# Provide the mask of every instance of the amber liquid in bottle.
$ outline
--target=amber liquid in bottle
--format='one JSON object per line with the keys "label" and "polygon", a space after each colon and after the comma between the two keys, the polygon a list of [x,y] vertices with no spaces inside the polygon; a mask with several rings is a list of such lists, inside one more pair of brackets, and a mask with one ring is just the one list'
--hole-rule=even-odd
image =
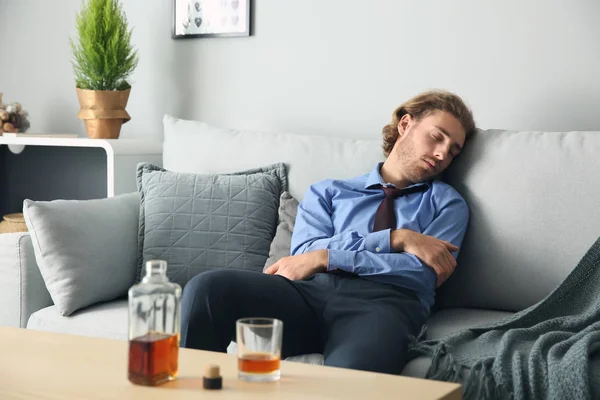
{"label": "amber liquid in bottle", "polygon": [[280,369],[280,358],[268,353],[260,353],[248,353],[242,356],[244,357],[238,359],[238,370],[246,373],[263,374],[271,373]]}
{"label": "amber liquid in bottle", "polygon": [[178,362],[179,334],[171,335],[151,332],[145,335],[141,336],[129,341],[129,358],[128,377],[131,382],[142,385],[151,386],[159,385],[176,377],[178,372]]}

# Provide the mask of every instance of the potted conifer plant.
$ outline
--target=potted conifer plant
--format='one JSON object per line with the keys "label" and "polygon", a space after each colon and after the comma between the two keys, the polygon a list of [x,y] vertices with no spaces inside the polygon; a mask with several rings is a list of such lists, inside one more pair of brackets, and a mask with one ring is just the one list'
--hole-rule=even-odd
{"label": "potted conifer plant", "polygon": [[131,46],[131,34],[125,14],[119,0],[86,0],[76,17],[77,43],[70,39],[73,56],[73,65],[80,110],[77,116],[84,121],[88,138],[106,138],[115,139],[119,137],[122,124],[131,119],[125,108],[129,97],[131,87],[127,80],[136,67],[138,60],[137,51]]}

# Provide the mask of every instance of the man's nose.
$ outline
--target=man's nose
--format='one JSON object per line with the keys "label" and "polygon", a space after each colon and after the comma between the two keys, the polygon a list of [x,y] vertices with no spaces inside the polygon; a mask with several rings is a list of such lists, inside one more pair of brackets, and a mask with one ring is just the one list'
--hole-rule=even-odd
{"label": "man's nose", "polygon": [[436,148],[435,156],[440,162],[444,161],[447,156],[447,154],[444,149],[440,148],[438,148],[437,150]]}
{"label": "man's nose", "polygon": [[438,146],[436,149],[435,155],[438,160],[443,161],[450,156],[450,150],[449,146]]}

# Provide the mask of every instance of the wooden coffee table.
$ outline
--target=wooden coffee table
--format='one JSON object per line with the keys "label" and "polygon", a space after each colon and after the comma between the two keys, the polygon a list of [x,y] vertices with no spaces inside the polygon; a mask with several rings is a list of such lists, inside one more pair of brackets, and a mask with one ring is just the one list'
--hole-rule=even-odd
{"label": "wooden coffee table", "polygon": [[[444,399],[453,400],[461,398],[461,387],[457,384],[298,363],[282,362],[282,379],[275,383],[250,383],[237,380],[237,361],[234,355],[186,349],[180,351],[180,370],[178,379],[157,387],[144,387],[131,384],[127,379],[127,342],[14,328],[0,327],[0,399],[145,399],[193,399],[210,398],[233,399],[387,399]],[[209,391],[202,389],[202,377],[205,367],[209,363],[219,364],[223,378],[223,390]]]}

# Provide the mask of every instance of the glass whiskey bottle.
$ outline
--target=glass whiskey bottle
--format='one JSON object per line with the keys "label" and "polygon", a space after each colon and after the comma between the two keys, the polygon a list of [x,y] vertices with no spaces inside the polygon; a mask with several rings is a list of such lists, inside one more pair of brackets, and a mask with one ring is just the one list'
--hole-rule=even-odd
{"label": "glass whiskey bottle", "polygon": [[131,287],[128,292],[129,310],[129,327],[128,331],[129,345],[128,378],[132,383],[147,386],[154,386],[175,379],[178,373],[178,360],[180,333],[181,295],[182,290],[180,285],[170,282],[166,274],[167,268],[167,262],[162,260],[151,260],[146,263],[146,272],[141,282]]}

